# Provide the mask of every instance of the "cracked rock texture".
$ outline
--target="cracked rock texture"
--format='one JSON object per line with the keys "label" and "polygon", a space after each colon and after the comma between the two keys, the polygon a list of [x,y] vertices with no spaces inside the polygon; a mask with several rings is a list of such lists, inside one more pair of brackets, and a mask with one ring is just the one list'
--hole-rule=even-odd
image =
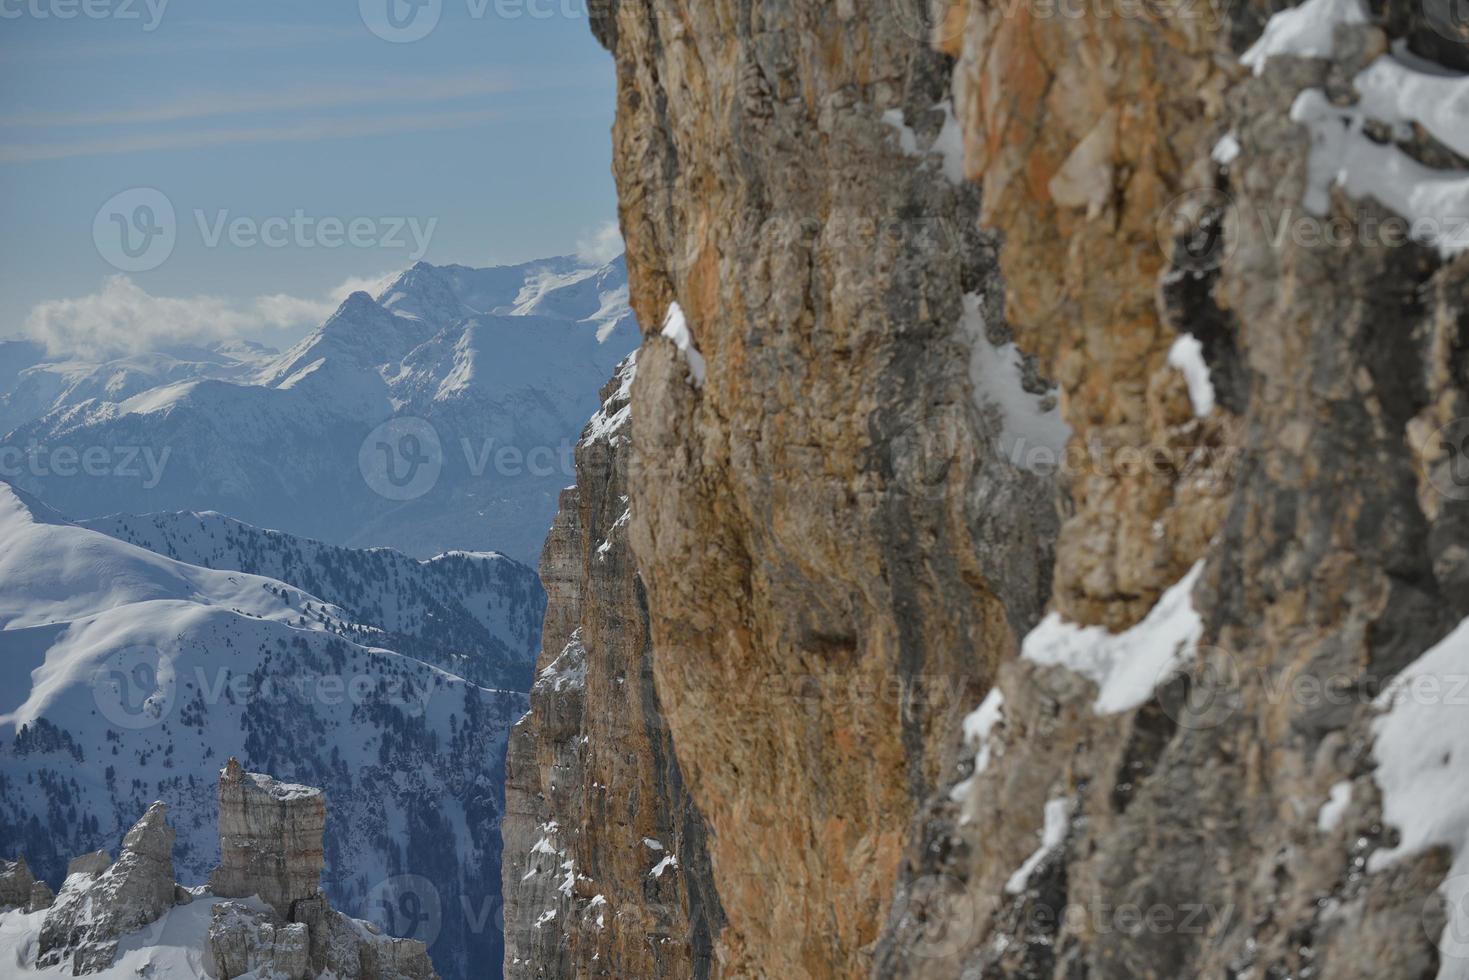
{"label": "cracked rock texture", "polygon": [[[511,750],[528,907],[516,910],[521,976],[581,976],[601,964],[572,956],[586,934],[581,869],[617,854],[596,811],[563,798],[599,788],[574,742],[592,720],[638,712],[657,742],[627,735],[623,773],[673,760],[707,834],[681,842],[679,873],[702,839],[711,869],[699,889],[712,942],[639,967],[646,976],[955,978],[1451,978],[1437,947],[1450,849],[1435,846],[1381,861],[1401,833],[1385,817],[1373,740],[1374,696],[1469,613],[1469,499],[1456,456],[1469,429],[1469,260],[1409,242],[1392,247],[1277,233],[1303,213],[1313,141],[1292,113],[1308,89],[1338,112],[1354,112],[1356,74],[1391,50],[1433,72],[1469,71],[1462,25],[1448,3],[1373,0],[1314,57],[1271,57],[1257,74],[1239,62],[1280,4],[1066,5],[961,0],[617,0],[594,7],[592,26],[617,63],[614,159],[633,305],[646,334],[630,394],[625,567],[645,586],[647,643],[600,667],[585,624],[624,600],[571,586],[622,511],[584,486],[568,498],[542,573],[567,614],[549,617],[539,720]],[[1419,125],[1371,126],[1367,137],[1460,181],[1469,163]],[[1388,211],[1334,188],[1328,215],[1359,231]],[[1116,633],[1114,661],[1046,660],[1059,635],[1094,648]],[[652,675],[639,701],[590,687],[610,671]],[[1157,657],[1145,642],[1163,613],[1190,626]],[[1212,406],[1183,371],[1195,346],[1212,383]],[[1035,420],[1058,400],[1070,442]],[[1132,667],[1131,696],[1108,694],[1114,673]],[[989,369],[998,349],[1015,352],[1006,371]]]}
{"label": "cracked rock texture", "polygon": [[[1002,263],[1017,333],[1064,385],[1072,426],[1105,441],[1129,419],[1148,419],[1140,439],[1170,438],[1152,409],[1156,363],[1177,330],[1200,340],[1221,397],[1213,416],[1174,429],[1198,446],[1221,440],[1228,464],[1197,490],[1177,478],[1162,498],[1128,478],[1071,481],[1075,511],[1062,532],[1053,605],[1074,620],[1127,627],[1194,561],[1205,562],[1192,598],[1202,633],[1191,662],[1134,709],[1100,714],[1094,685],[1066,668],[1020,659],[1000,671],[1000,721],[979,743],[982,772],[932,801],[921,820],[875,969],[881,977],[1424,977],[1462,975],[1439,955],[1447,849],[1431,847],[1382,866],[1372,859],[1399,835],[1383,816],[1370,723],[1384,685],[1469,614],[1469,531],[1438,428],[1465,414],[1469,263],[1408,242],[1385,248],[1367,230],[1391,214],[1374,200],[1332,191],[1328,216],[1353,232],[1344,242],[1276,232],[1300,217],[1312,142],[1291,111],[1304,89],[1324,90],[1342,107],[1356,102],[1350,79],[1394,44],[1449,65],[1410,4],[1374,4],[1373,25],[1338,29],[1330,58],[1273,57],[1256,76],[1235,60],[1260,34],[1265,13],[1246,4],[1201,25],[1148,16],[1131,22],[999,17],[986,3],[951,4],[946,46],[960,58],[956,89],[970,175],[985,182],[984,218],[1006,236]],[[1117,565],[1146,534],[1137,520],[1162,520],[1168,555],[1134,585],[1092,574],[1088,553]],[[1082,208],[1064,173],[1099,127],[1118,133],[1095,156],[1108,178]],[[1419,133],[1399,136],[1403,150],[1461,180],[1467,163]],[[1067,816],[1059,835],[1046,839],[1044,812],[1057,800]],[[1240,151],[1221,165],[1209,151],[1228,132]],[[1199,525],[1192,536],[1167,530],[1182,513]],[[1028,856],[1038,861],[1019,888],[1009,887]],[[1153,215],[1169,231],[1150,235]]]}
{"label": "cracked rock texture", "polygon": [[156,802],[126,834],[117,861],[98,873],[83,871],[70,874],[47,911],[40,934],[37,963],[42,967],[69,963],[74,975],[93,973],[112,965],[120,937],[157,920],[174,905],[175,891],[172,857],[175,831],[167,822],[167,805]]}
{"label": "cracked rock texture", "polygon": [[[13,951],[18,967],[60,968],[69,975],[84,976],[113,968],[122,941],[151,957],[154,942],[172,947],[143,972],[174,961],[182,951],[190,966],[220,980],[242,977],[284,980],[438,980],[423,942],[384,936],[376,926],[332,910],[320,889],[324,799],[320,789],[280,783],[266,775],[246,772],[232,758],[220,775],[222,865],[207,887],[187,889],[173,881],[174,830],[167,821],[168,806],[155,802],[125,837],[116,862],[100,851],[72,859],[63,889],[53,897],[45,882],[31,880],[22,859],[0,868],[0,884],[11,897],[22,878],[30,880],[21,912],[45,912],[33,941],[20,942]],[[175,907],[210,902],[207,927],[198,919],[170,917]],[[22,961],[34,953],[34,964]]]}
{"label": "cracked rock texture", "polygon": [[221,774],[218,789],[221,863],[210,876],[210,891],[222,897],[258,896],[282,916],[289,916],[296,901],[318,897],[324,860],[323,839],[326,816],[325,796],[319,789],[280,783],[265,774],[248,773],[232,758]]}
{"label": "cracked rock texture", "polygon": [[709,977],[714,969],[713,945],[723,921],[708,862],[705,826],[687,794],[654,686],[646,598],[627,543],[627,470],[631,454],[628,399],[635,368],[630,358],[602,393],[604,403],[576,450],[576,487],[566,490],[540,565],[549,598],[543,648],[528,715],[516,726],[509,742],[504,877],[507,978],[572,977]]}
{"label": "cracked rock texture", "polygon": [[[1001,417],[976,396],[970,370],[977,349],[1009,342],[994,240],[979,230],[980,188],[962,181],[948,111],[952,63],[907,28],[923,18],[921,2],[617,2],[599,10],[593,26],[616,59],[619,86],[613,157],[635,309],[647,335],[633,389],[630,541],[648,595],[654,684],[690,796],[709,826],[709,851],[724,922],[714,949],[721,975],[800,977],[861,975],[881,929],[909,826],[921,802],[954,771],[957,724],[1042,612],[1050,583],[1056,512],[1050,479],[1013,466],[1003,452]],[[687,328],[689,353],[658,335],[675,302]],[[1044,402],[1047,386],[1027,365],[1029,398]]]}

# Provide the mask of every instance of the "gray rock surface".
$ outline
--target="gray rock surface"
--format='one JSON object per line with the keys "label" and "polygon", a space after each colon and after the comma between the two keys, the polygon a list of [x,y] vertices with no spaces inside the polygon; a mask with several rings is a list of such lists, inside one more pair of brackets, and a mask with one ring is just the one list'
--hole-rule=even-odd
{"label": "gray rock surface", "polygon": [[70,875],[46,914],[40,936],[38,963],[44,967],[69,962],[75,975],[96,972],[112,964],[120,937],[155,921],[173,906],[175,890],[172,856],[175,833],[167,821],[167,805],[155,802],[125,837],[117,861],[100,874],[79,873]]}
{"label": "gray rock surface", "polygon": [[258,896],[282,916],[290,917],[295,901],[318,896],[324,863],[323,836],[326,819],[325,797],[319,789],[278,782],[267,775],[248,773],[232,758],[221,773],[218,791],[221,863],[210,876],[209,885],[213,894],[224,897]]}
{"label": "gray rock surface", "polygon": [[576,449],[577,486],[562,493],[561,507],[543,554],[541,570],[550,601],[530,711],[512,732],[507,761],[504,879],[507,980],[563,976],[704,977],[716,970],[713,945],[723,920],[708,861],[705,826],[687,793],[654,686],[645,598],[627,540],[627,485],[630,454],[629,396],[636,361],[628,360],[602,391],[603,403]]}
{"label": "gray rock surface", "polygon": [[33,913],[49,908],[55,900],[55,893],[45,881],[35,881],[32,886],[31,893],[26,908],[27,912]]}
{"label": "gray rock surface", "polygon": [[35,879],[22,855],[14,861],[0,861],[0,908],[24,907],[29,903],[32,889]]}
{"label": "gray rock surface", "polygon": [[259,910],[246,905],[230,902],[214,906],[209,930],[207,966],[212,976],[228,980],[256,970],[269,975],[271,971],[285,980],[308,980],[312,975],[309,962],[309,936],[307,927],[300,923],[276,923],[268,910]]}
{"label": "gray rock surface", "polygon": [[78,873],[95,875],[100,874],[111,865],[112,860],[107,851],[99,850],[72,859],[67,866],[67,876]]}

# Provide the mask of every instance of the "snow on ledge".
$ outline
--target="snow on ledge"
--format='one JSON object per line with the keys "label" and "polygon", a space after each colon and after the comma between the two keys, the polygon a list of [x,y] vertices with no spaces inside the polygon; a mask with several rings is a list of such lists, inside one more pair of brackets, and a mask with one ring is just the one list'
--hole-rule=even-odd
{"label": "snow on ledge", "polygon": [[1158,683],[1193,656],[1202,633],[1202,623],[1192,604],[1191,593],[1204,568],[1200,560],[1182,580],[1166,591],[1142,622],[1116,635],[1099,626],[1084,627],[1065,621],[1056,613],[1051,613],[1023,640],[1022,657],[1038,664],[1064,666],[1092,680],[1100,688],[1093,708],[1097,714],[1109,714],[1135,709],[1147,701]]}
{"label": "snow on ledge", "polygon": [[[1331,188],[1338,187],[1353,199],[1372,198],[1406,220],[1410,239],[1436,249],[1445,261],[1469,249],[1469,171],[1428,168],[1392,144],[1367,135],[1368,121],[1387,125],[1396,139],[1409,138],[1416,124],[1460,155],[1469,153],[1469,77],[1429,63],[1410,64],[1392,55],[1381,55],[1351,80],[1360,100],[1354,105],[1336,105],[1321,88],[1301,91],[1291,109],[1290,117],[1309,132],[1311,144],[1303,203],[1307,211],[1320,217],[1329,214]],[[1273,14],[1260,39],[1240,58],[1259,75],[1270,58],[1283,55],[1311,58],[1330,58],[1337,26],[1369,23],[1361,0],[1310,0],[1302,5]]]}
{"label": "snow on ledge", "polygon": [[1282,55],[1316,58],[1326,58],[1332,54],[1334,29],[1339,24],[1366,24],[1367,18],[1360,0],[1308,0],[1301,5],[1276,13],[1269,20],[1262,35],[1240,58],[1240,62],[1253,70],[1256,75],[1262,73],[1269,58]]}
{"label": "snow on ledge", "polygon": [[1168,363],[1184,374],[1195,415],[1202,418],[1211,414],[1215,405],[1216,397],[1209,370],[1203,354],[1202,343],[1192,335],[1184,334],[1179,337],[1171,349],[1168,358]]}
{"label": "snow on ledge", "polygon": [[1340,781],[1331,787],[1328,800],[1318,810],[1318,829],[1324,833],[1328,833],[1336,828],[1352,798],[1352,784],[1348,781]]}
{"label": "snow on ledge", "polygon": [[695,346],[684,313],[676,301],[671,303],[666,315],[661,333],[663,337],[672,340],[682,355],[689,369],[690,378],[695,388],[703,386],[706,375],[706,364],[704,358]]}
{"label": "snow on ledge", "polygon": [[[1312,134],[1307,183],[1303,204],[1309,212],[1322,217],[1329,213],[1331,187],[1340,186],[1351,198],[1371,197],[1410,222],[1410,237],[1437,250],[1445,260],[1469,248],[1469,172],[1427,168],[1394,146],[1375,142],[1363,132],[1367,116],[1359,106],[1343,107],[1332,104],[1321,89],[1307,89],[1299,94],[1290,112],[1292,120],[1303,125]],[[1461,124],[1469,129],[1469,105],[1465,105]]]}
{"label": "snow on ledge", "polygon": [[1030,877],[1051,851],[1063,844],[1069,828],[1071,800],[1067,796],[1048,801],[1044,808],[1044,819],[1041,844],[1010,877],[1005,886],[1006,894],[1017,895],[1026,890]]}
{"label": "snow on ledge", "polygon": [[1049,451],[1048,461],[1063,458],[1072,431],[1062,416],[1058,403],[1049,408],[1043,407],[1045,397],[1029,393],[1022,385],[1023,356],[1014,342],[995,347],[988,339],[982,307],[983,299],[977,292],[964,295],[961,330],[972,344],[969,369],[975,403],[981,411],[996,410],[1001,420],[1000,449],[1004,457],[1019,465],[1032,456],[1030,451],[1042,446]]}
{"label": "snow on ledge", "polygon": [[991,689],[979,706],[963,719],[963,729],[966,745],[977,746],[973,770],[970,776],[953,787],[950,792],[950,799],[959,803],[966,798],[976,778],[986,771],[992,754],[990,739],[993,730],[1003,719],[1003,693],[999,687]]}
{"label": "snow on ledge", "polygon": [[1376,703],[1387,712],[1373,722],[1375,779],[1382,791],[1384,820],[1400,831],[1398,846],[1377,851],[1369,859],[1368,872],[1377,872],[1405,858],[1436,846],[1447,846],[1453,853],[1453,864],[1440,888],[1449,918],[1437,943],[1443,954],[1438,980],[1459,980],[1469,975],[1469,749],[1469,619],[1399,674]]}

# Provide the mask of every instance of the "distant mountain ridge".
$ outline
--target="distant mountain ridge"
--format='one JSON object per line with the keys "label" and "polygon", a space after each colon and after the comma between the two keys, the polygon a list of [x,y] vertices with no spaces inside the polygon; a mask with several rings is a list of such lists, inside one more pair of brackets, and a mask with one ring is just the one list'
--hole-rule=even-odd
{"label": "distant mountain ridge", "polygon": [[430,663],[484,686],[517,690],[529,689],[546,600],[537,574],[528,567],[497,553],[451,552],[421,561],[389,549],[356,550],[253,527],[214,512],[111,516],[77,523],[190,565],[219,570],[235,570],[279,580],[346,610],[354,625],[381,631],[381,636],[363,638]]}
{"label": "distant mountain ridge", "polygon": [[[561,488],[572,481],[571,449],[585,420],[596,408],[598,387],[640,339],[629,305],[623,260],[591,268],[572,256],[482,270],[417,263],[376,296],[354,292],[319,329],[283,353],[238,344],[92,363],[50,361],[34,345],[0,344],[0,475],[79,519],[124,512],[217,511],[256,525],[352,547],[391,547],[422,559],[452,550],[499,551],[528,564],[536,561]],[[100,462],[90,474],[64,463],[89,452]]]}
{"label": "distant mountain ridge", "polygon": [[[324,837],[328,864],[338,871],[324,883],[335,907],[368,916],[382,890],[407,876],[431,883],[443,915],[415,937],[427,940],[441,974],[459,980],[486,975],[482,963],[499,963],[500,932],[460,909],[493,910],[499,901],[499,824],[503,811],[503,755],[507,731],[527,707],[525,694],[482,686],[426,660],[450,647],[438,619],[501,638],[517,635],[540,608],[514,609],[529,571],[499,556],[450,556],[450,564],[418,563],[387,551],[358,556],[205,515],[169,515],[112,524],[158,547],[281,570],[335,588],[358,609],[369,609],[392,633],[356,621],[356,612],[289,582],[232,568],[192,565],[70,522],[23,491],[0,482],[0,855],[24,854],[35,873],[59,887],[71,855],[115,847],[122,834],[154,799],[167,802],[178,838],[174,856],[181,881],[196,885],[219,862],[213,780],[226,758],[324,788],[332,803]],[[499,602],[489,593],[502,578],[515,588]]]}

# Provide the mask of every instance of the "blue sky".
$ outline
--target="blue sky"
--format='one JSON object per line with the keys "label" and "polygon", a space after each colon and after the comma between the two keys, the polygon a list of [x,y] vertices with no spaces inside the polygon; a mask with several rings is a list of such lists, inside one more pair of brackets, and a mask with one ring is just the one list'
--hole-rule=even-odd
{"label": "blue sky", "polygon": [[[421,252],[428,262],[485,265],[576,251],[607,253],[615,207],[608,134],[615,100],[611,60],[591,35],[581,0],[0,0],[0,224],[0,285],[6,297],[0,335],[43,334],[58,320],[124,318],[189,337],[193,319],[204,336],[237,334],[279,343],[291,339],[349,288],[406,266]],[[154,190],[173,208],[171,252],[150,247],[162,220]],[[136,268],[117,252],[117,236],[127,233],[136,246],[151,244]]]}

